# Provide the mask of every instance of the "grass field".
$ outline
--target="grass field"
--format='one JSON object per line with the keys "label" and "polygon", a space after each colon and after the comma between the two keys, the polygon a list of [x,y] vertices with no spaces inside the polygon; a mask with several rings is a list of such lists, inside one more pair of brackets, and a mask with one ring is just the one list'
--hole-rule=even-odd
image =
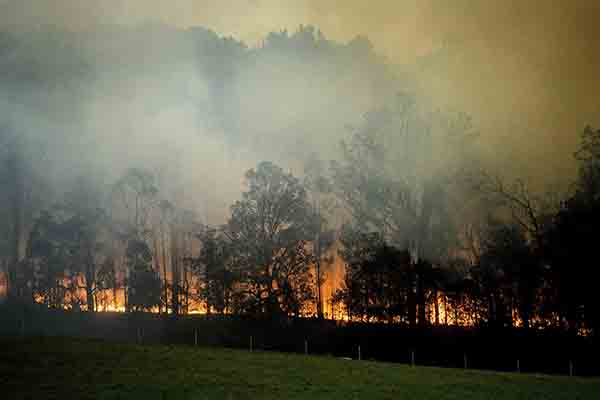
{"label": "grass field", "polygon": [[106,343],[97,341],[51,338],[38,338],[23,340],[0,339],[0,399],[270,399],[494,399],[600,399],[600,379],[511,374],[482,371],[410,366],[303,355],[244,351],[227,349],[153,345],[143,346]]}

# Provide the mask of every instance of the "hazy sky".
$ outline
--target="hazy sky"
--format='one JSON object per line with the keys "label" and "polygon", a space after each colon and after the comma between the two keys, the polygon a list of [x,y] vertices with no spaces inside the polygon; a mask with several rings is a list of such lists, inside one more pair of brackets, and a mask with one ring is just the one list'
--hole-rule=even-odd
{"label": "hazy sky", "polygon": [[[524,165],[537,176],[546,173],[573,172],[571,157],[578,133],[586,123],[600,125],[600,36],[597,27],[600,16],[600,0],[504,0],[397,0],[391,1],[337,0],[230,0],[226,1],[178,0],[0,0],[0,24],[4,27],[29,29],[36,24],[67,25],[75,29],[85,28],[94,23],[133,23],[150,20],[157,20],[180,26],[201,25],[255,44],[268,32],[283,28],[294,29],[301,23],[318,25],[329,38],[348,40],[359,34],[367,35],[380,53],[384,54],[393,62],[418,71],[414,78],[435,103],[443,107],[454,107],[471,114],[480,128],[487,149],[508,158],[515,157],[515,165]],[[432,53],[429,59],[419,58]]]}

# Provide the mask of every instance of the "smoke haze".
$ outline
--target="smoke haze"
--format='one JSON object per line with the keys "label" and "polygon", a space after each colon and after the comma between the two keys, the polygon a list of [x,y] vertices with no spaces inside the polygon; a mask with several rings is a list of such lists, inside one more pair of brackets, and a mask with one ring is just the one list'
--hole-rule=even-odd
{"label": "smoke haze", "polygon": [[[4,0],[0,2],[0,26],[28,44],[3,61],[3,68],[21,76],[7,75],[2,104],[5,116],[22,132],[48,132],[48,137],[66,136],[67,154],[48,152],[59,177],[78,168],[92,168],[112,176],[103,178],[108,183],[131,165],[146,164],[180,179],[179,196],[186,200],[200,196],[203,205],[192,205],[218,221],[239,192],[242,173],[262,159],[271,159],[299,173],[309,153],[317,152],[322,159],[335,158],[335,146],[347,133],[345,125],[358,123],[364,113],[387,102],[397,90],[416,92],[428,109],[461,110],[471,115],[480,134],[480,156],[506,170],[513,169],[526,177],[546,181],[545,175],[572,176],[575,168],[572,159],[577,134],[585,124],[600,123],[599,81],[594,78],[600,63],[595,27],[600,11],[595,1],[553,2],[398,1],[380,1],[373,5],[358,1],[305,1],[239,0],[229,2],[178,0],[172,2],[131,0],[73,1]],[[292,33],[301,24],[313,24],[322,30],[332,46],[341,46],[360,34],[369,37],[376,53],[349,53],[333,57],[321,55],[306,59],[269,45],[260,50],[269,32],[287,29]],[[218,35],[234,37],[224,51],[199,50],[192,26],[213,29]],[[31,75],[51,84],[42,87],[32,83]],[[215,61],[202,61],[204,70],[196,68],[198,59]],[[197,36],[213,34],[198,28]],[[21,66],[28,65],[34,71],[23,72]],[[66,35],[63,29],[79,32]]]}

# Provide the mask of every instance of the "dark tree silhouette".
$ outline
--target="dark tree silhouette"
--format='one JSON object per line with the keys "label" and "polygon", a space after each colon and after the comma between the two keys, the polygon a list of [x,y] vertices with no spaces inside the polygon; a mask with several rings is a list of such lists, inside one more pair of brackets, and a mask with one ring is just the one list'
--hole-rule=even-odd
{"label": "dark tree silhouette", "polygon": [[315,216],[308,200],[306,190],[299,180],[279,167],[269,162],[261,162],[256,169],[249,170],[246,174],[247,191],[243,193],[243,198],[231,207],[231,216],[226,231],[231,240],[236,259],[236,263],[245,286],[245,309],[249,311],[276,314],[283,312],[287,314],[299,315],[305,302],[314,298],[314,294],[310,266],[314,261],[312,246],[317,226]]}
{"label": "dark tree silhouette", "polygon": [[227,237],[216,229],[207,227],[203,232],[198,235],[202,247],[199,256],[193,261],[193,271],[200,281],[199,298],[205,302],[207,315],[214,311],[221,314],[234,311],[233,309],[235,292],[235,284],[239,282],[239,278],[234,263],[234,255],[232,250],[232,246]]}
{"label": "dark tree silhouette", "polygon": [[152,253],[150,248],[144,240],[134,238],[128,241],[125,253],[126,261],[129,270],[128,287],[128,305],[132,311],[147,311],[160,305],[161,287],[161,282],[158,273],[152,269]]}

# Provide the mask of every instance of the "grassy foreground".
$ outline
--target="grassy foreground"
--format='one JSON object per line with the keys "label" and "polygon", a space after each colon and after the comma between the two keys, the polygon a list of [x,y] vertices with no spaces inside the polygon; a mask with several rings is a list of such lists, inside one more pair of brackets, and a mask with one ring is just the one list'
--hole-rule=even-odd
{"label": "grassy foreground", "polygon": [[76,339],[39,338],[23,340],[0,339],[0,399],[259,399],[437,399],[597,399],[600,392],[600,379],[591,379],[499,373],[482,371],[410,366],[383,363],[351,361],[336,358],[226,349],[152,345],[144,346],[116,344]]}

